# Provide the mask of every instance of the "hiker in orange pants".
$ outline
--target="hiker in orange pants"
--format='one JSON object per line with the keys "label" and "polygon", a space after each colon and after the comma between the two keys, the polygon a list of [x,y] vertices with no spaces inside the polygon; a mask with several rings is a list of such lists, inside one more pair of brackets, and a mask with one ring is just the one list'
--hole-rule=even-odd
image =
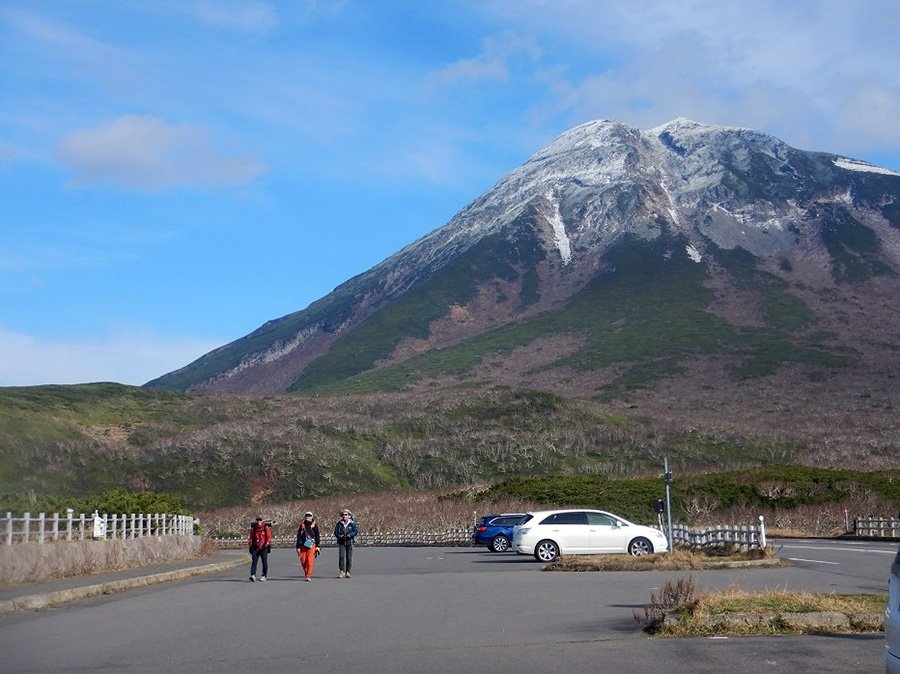
{"label": "hiker in orange pants", "polygon": [[305,581],[310,582],[313,570],[315,557],[319,554],[320,537],[317,522],[314,517],[312,512],[307,511],[297,533],[296,547],[300,562],[305,574]]}

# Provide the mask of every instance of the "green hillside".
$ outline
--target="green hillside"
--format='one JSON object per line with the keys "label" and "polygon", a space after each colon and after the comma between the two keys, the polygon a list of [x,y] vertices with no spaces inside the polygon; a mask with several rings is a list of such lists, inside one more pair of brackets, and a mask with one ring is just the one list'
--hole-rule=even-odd
{"label": "green hillside", "polygon": [[[815,315],[801,300],[788,292],[787,284],[775,276],[754,270],[751,256],[740,251],[722,255],[718,262],[735,271],[741,290],[754,294],[765,312],[768,328],[738,329],[707,310],[713,295],[706,285],[706,264],[697,264],[684,254],[668,255],[670,249],[684,251],[684,241],[659,239],[653,242],[628,241],[615,247],[604,257],[608,270],[562,309],[543,313],[528,321],[510,324],[444,349],[432,351],[399,364],[364,373],[376,358],[353,358],[376,349],[383,358],[391,347],[378,335],[394,335],[387,323],[403,324],[408,315],[416,315],[418,298],[396,302],[361,329],[349,332],[329,354],[315,362],[294,385],[295,391],[328,395],[398,391],[423,378],[451,375],[463,377],[488,354],[508,355],[514,348],[526,345],[539,338],[564,333],[586,336],[586,345],[576,353],[559,359],[550,366],[593,370],[625,362],[631,369],[598,394],[607,400],[627,390],[651,386],[661,378],[679,373],[682,359],[699,355],[726,355],[737,361],[732,374],[737,379],[771,374],[783,363],[799,363],[836,368],[852,363],[851,355],[824,347],[825,334],[808,330],[815,325]],[[646,260],[659,261],[649,266]]]}
{"label": "green hillside", "polygon": [[672,464],[691,470],[751,466],[801,458],[810,448],[762,436],[725,435],[715,430],[681,430],[657,423],[651,418],[609,412],[597,403],[567,399],[550,393],[506,388],[468,389],[428,396],[403,394],[337,398],[208,396],[179,394],[110,384],[0,389],[0,493],[58,494],[75,498],[121,488],[172,493],[188,507],[213,507],[245,503],[252,498],[283,500],[383,488],[438,488],[513,475],[544,473],[630,475],[657,468],[660,447],[667,447]]}

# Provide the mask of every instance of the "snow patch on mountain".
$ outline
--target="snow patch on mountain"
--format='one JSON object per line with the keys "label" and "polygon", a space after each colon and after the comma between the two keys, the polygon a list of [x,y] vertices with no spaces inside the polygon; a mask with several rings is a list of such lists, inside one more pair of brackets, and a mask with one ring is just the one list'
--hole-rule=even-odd
{"label": "snow patch on mountain", "polygon": [[688,255],[695,263],[699,263],[702,259],[702,257],[698,250],[692,245],[686,245],[686,251]]}
{"label": "snow patch on mountain", "polygon": [[570,241],[566,233],[565,225],[559,210],[559,204],[552,192],[546,194],[546,199],[551,203],[553,208],[548,220],[553,230],[554,236],[554,242],[560,253],[561,258],[564,265],[568,265],[572,258]]}
{"label": "snow patch on mountain", "polygon": [[889,169],[873,165],[862,161],[839,157],[833,160],[834,164],[840,168],[855,171],[876,173],[895,176],[900,176],[900,174]]}

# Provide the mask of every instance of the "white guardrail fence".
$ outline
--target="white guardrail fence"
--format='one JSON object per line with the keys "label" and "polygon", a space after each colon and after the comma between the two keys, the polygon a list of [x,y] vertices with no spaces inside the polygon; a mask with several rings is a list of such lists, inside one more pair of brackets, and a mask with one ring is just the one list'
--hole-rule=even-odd
{"label": "white guardrail fence", "polygon": [[101,514],[96,512],[91,515],[80,514],[76,516],[70,509],[65,514],[55,513],[50,514],[42,513],[34,516],[27,512],[18,517],[9,512],[0,521],[0,532],[6,545],[30,542],[42,543],[58,541],[116,539],[130,539],[153,536],[192,535],[197,521],[191,516],[162,513]]}
{"label": "white guardrail fence", "polygon": [[[70,510],[63,514],[59,513],[15,516],[9,511],[0,520],[0,535],[5,545],[29,542],[41,543],[68,540],[128,539],[150,536],[191,535],[200,522],[191,516],[161,513],[103,514],[97,513],[76,515]],[[719,525],[707,527],[692,527],[676,524],[671,528],[673,541],[694,547],[728,545],[744,549],[765,547],[767,543],[764,518],[760,516],[758,525]],[[393,531],[359,532],[355,544],[362,546],[462,546],[472,544],[472,529],[451,529],[446,531],[432,532],[403,530]],[[853,520],[853,533],[860,536],[900,537],[900,519],[888,518],[858,518]],[[215,537],[210,539],[221,548],[240,548],[247,545],[247,536],[232,537]],[[293,547],[295,540],[294,534],[277,534],[272,543],[277,547]],[[333,545],[332,536],[328,533],[322,536],[323,546]]]}
{"label": "white guardrail fence", "polygon": [[896,538],[900,537],[900,519],[896,518],[868,517],[863,518],[854,518],[852,522],[853,526],[852,531],[848,528],[848,532],[861,537],[885,537]]}
{"label": "white guardrail fence", "polygon": [[[734,546],[741,549],[764,548],[767,544],[764,521],[761,517],[759,524],[746,526],[722,525],[702,528],[690,527],[683,525],[672,525],[673,541],[694,547],[708,547],[722,545]],[[472,529],[454,529],[440,532],[395,531],[373,532],[360,532],[356,539],[356,546],[466,546],[472,544]],[[224,548],[240,548],[248,546],[248,537],[217,537],[210,539],[218,546]],[[273,547],[294,547],[296,538],[290,534],[278,534],[273,537]],[[321,537],[322,547],[334,545],[333,536],[325,532]]]}
{"label": "white guardrail fence", "polygon": [[[355,540],[355,546],[459,546],[470,545],[472,541],[472,529],[452,529],[439,532],[405,531],[359,532]],[[248,536],[242,537],[215,537],[211,539],[217,546],[224,548],[237,548],[248,547]],[[294,547],[297,537],[293,534],[275,534],[273,538],[273,547]],[[329,532],[322,532],[320,541],[323,547],[328,547],[336,544],[333,535]]]}
{"label": "white guardrail fence", "polygon": [[700,547],[731,546],[743,550],[757,548],[766,548],[767,542],[764,519],[761,515],[758,525],[719,525],[707,527],[691,527],[676,524],[672,526],[672,541],[693,547]]}

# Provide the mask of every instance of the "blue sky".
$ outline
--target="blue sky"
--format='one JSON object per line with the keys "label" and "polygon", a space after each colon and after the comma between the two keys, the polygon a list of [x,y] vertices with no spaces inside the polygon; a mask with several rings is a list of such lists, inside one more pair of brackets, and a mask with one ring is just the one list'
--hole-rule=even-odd
{"label": "blue sky", "polygon": [[748,3],[694,0],[6,0],[0,6],[0,386],[105,381],[141,384],[313,301],[435,228],[564,130],[591,119],[610,117],[646,130],[681,115],[701,122],[758,128],[802,149],[835,152],[900,171],[900,3],[895,0],[757,0]]}

